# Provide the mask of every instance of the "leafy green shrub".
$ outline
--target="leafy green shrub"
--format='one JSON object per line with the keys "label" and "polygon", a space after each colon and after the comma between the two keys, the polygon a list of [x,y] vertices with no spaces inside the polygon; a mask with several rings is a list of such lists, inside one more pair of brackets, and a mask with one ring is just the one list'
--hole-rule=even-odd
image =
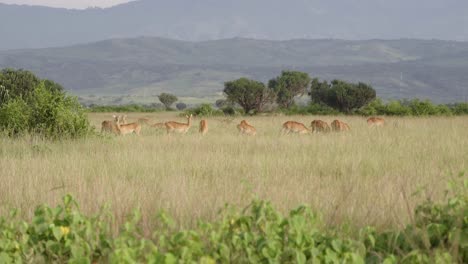
{"label": "leafy green shrub", "polygon": [[4,129],[9,136],[13,136],[20,135],[28,131],[31,113],[31,109],[23,99],[17,98],[9,101],[0,107],[0,128]]}
{"label": "leafy green shrub", "polygon": [[8,216],[0,217],[0,263],[52,263],[89,263],[94,262],[127,263],[458,263],[468,263],[468,180],[461,175],[462,182],[452,182],[450,191],[452,195],[442,204],[427,201],[418,206],[414,212],[413,223],[400,230],[377,231],[372,226],[361,229],[358,237],[350,237],[324,228],[319,216],[306,207],[301,205],[284,216],[267,201],[255,200],[242,210],[227,205],[220,213],[218,220],[213,222],[200,222],[196,228],[187,230],[176,228],[173,220],[165,213],[160,213],[158,227],[154,232],[152,238],[144,237],[140,227],[141,214],[136,210],[121,227],[118,234],[113,235],[111,231],[113,221],[106,210],[101,210],[96,216],[87,217],[81,213],[77,204],[70,195],[64,197],[63,204],[53,208],[43,205],[36,209],[32,220],[28,222],[19,219],[15,210]]}
{"label": "leafy green shrub", "polygon": [[86,115],[76,98],[68,96],[63,92],[56,90],[52,90],[46,87],[44,82],[41,82],[28,96],[12,98],[0,108],[0,116],[4,117],[0,123],[0,129],[4,130],[10,135],[15,135],[25,133],[37,133],[49,138],[75,138],[87,135],[90,131],[90,125]]}
{"label": "leafy green shrub", "polygon": [[201,104],[201,105],[195,108],[186,110],[184,114],[182,115],[188,115],[192,114],[196,116],[218,116],[223,115],[223,112],[221,110],[217,110],[213,108],[211,104]]}
{"label": "leafy green shrub", "polygon": [[451,107],[453,114],[458,115],[468,115],[468,103],[457,103]]}
{"label": "leafy green shrub", "polygon": [[387,115],[406,116],[411,114],[411,109],[407,106],[402,105],[401,102],[397,101],[390,101],[386,106],[384,112]]}
{"label": "leafy green shrub", "polygon": [[31,111],[30,129],[34,132],[44,135],[50,138],[58,138],[67,137],[74,138],[86,135],[90,130],[89,122],[85,113],[78,101],[73,97],[67,96],[62,93],[54,92],[49,91],[40,85],[35,91],[30,101]]}
{"label": "leafy green shrub", "polygon": [[332,108],[328,106],[316,103],[311,103],[306,106],[300,106],[294,105],[292,106],[288,109],[284,109],[281,111],[287,115],[306,115],[310,114],[315,115],[336,115],[340,113],[339,111]]}
{"label": "leafy green shrub", "polygon": [[12,211],[8,219],[0,218],[0,263],[26,262],[45,263],[57,262],[62,263],[68,262],[75,263],[88,263],[92,260],[98,260],[109,254],[111,247],[111,234],[107,219],[101,213],[94,217],[87,217],[80,213],[77,205],[71,196],[66,195],[63,200],[63,204],[54,208],[44,205],[40,206],[35,210],[34,215],[30,223],[25,222],[17,219],[16,211]]}
{"label": "leafy green shrub", "polygon": [[440,114],[436,105],[433,104],[428,100],[421,101],[417,99],[413,99],[415,100],[411,100],[408,104],[408,106],[411,110],[411,114],[415,116],[421,116],[436,115]]}
{"label": "leafy green shrub", "polygon": [[228,116],[232,116],[243,115],[244,113],[242,109],[237,109],[233,106],[226,106],[222,108],[221,107],[221,111],[225,114],[224,115]]}

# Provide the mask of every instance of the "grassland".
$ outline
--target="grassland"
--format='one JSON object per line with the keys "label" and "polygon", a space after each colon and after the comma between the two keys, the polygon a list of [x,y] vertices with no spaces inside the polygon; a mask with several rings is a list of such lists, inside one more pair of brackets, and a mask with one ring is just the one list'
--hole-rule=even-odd
{"label": "grassland", "polygon": [[[442,200],[446,182],[468,168],[468,117],[420,118],[387,118],[387,126],[379,129],[368,129],[364,117],[337,117],[350,124],[352,131],[348,133],[317,134],[298,136],[279,136],[281,123],[288,120],[300,121],[309,124],[316,117],[330,122],[336,117],[288,116],[260,116],[245,118],[259,130],[256,137],[239,137],[235,125],[242,119],[208,118],[210,132],[204,137],[197,134],[199,118],[194,120],[194,125],[187,135],[166,135],[164,131],[143,126],[142,135],[98,137],[75,141],[49,142],[31,138],[19,139],[0,138],[0,215],[12,208],[19,208],[25,216],[31,216],[36,205],[42,203],[57,204],[62,196],[69,193],[76,197],[84,212],[94,212],[108,202],[118,222],[122,222],[127,214],[137,207],[142,209],[145,228],[151,229],[151,220],[159,209],[165,209],[184,226],[193,225],[198,218],[210,220],[216,217],[218,210],[226,203],[244,206],[254,197],[270,200],[280,210],[285,211],[302,204],[307,204],[320,213],[328,225],[345,224],[360,227],[371,224],[378,228],[399,227],[411,221],[410,217],[414,206],[423,199]],[[173,112],[153,114],[130,114],[129,120],[148,116],[154,123],[169,120],[185,121]],[[91,122],[98,128],[103,120],[112,118],[109,114],[90,114]],[[423,188],[424,196],[412,196],[414,192]]]}

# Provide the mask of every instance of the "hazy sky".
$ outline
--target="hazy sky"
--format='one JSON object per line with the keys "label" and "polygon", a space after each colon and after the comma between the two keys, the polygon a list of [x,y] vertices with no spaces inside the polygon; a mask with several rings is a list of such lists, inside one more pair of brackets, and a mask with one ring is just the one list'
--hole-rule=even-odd
{"label": "hazy sky", "polygon": [[89,7],[107,7],[123,3],[133,1],[131,0],[0,0],[0,3],[13,4],[41,5],[55,7],[73,8],[77,8],[81,9]]}

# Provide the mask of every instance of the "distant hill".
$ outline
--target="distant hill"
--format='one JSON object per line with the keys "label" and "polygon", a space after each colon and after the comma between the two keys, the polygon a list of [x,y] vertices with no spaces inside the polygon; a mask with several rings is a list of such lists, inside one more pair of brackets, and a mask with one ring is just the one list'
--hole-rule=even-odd
{"label": "distant hill", "polygon": [[144,37],[140,38],[107,40],[94,43],[57,48],[7,51],[0,52],[0,67],[11,67],[28,69],[43,77],[56,80],[74,93],[82,95],[134,95],[147,96],[156,95],[162,92],[170,92],[180,96],[204,97],[219,95],[223,88],[223,82],[244,76],[266,81],[287,69],[306,71],[313,77],[330,80],[336,78],[352,81],[363,81],[371,84],[376,88],[378,95],[386,99],[395,98],[428,98],[437,102],[465,101],[468,91],[468,42],[425,40],[378,40],[356,41],[334,40],[306,40],[272,41],[235,38],[214,41],[190,42],[158,38]]}
{"label": "distant hill", "polygon": [[374,0],[345,1],[341,0],[178,0],[140,0],[104,9],[71,10],[33,6],[25,6],[0,4],[0,50],[64,46],[113,38],[123,38],[145,36],[154,36],[191,41],[210,40],[238,37],[281,40],[302,38],[313,39],[323,38],[344,39],[393,39],[406,38],[460,40],[468,41],[468,0],[394,0],[390,1]]}

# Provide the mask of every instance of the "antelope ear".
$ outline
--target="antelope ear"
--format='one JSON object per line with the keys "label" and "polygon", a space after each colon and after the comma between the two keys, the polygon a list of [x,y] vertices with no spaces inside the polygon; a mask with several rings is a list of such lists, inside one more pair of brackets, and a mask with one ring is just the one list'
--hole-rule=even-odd
{"label": "antelope ear", "polygon": [[186,114],[186,118],[189,118],[188,114],[187,116]]}

